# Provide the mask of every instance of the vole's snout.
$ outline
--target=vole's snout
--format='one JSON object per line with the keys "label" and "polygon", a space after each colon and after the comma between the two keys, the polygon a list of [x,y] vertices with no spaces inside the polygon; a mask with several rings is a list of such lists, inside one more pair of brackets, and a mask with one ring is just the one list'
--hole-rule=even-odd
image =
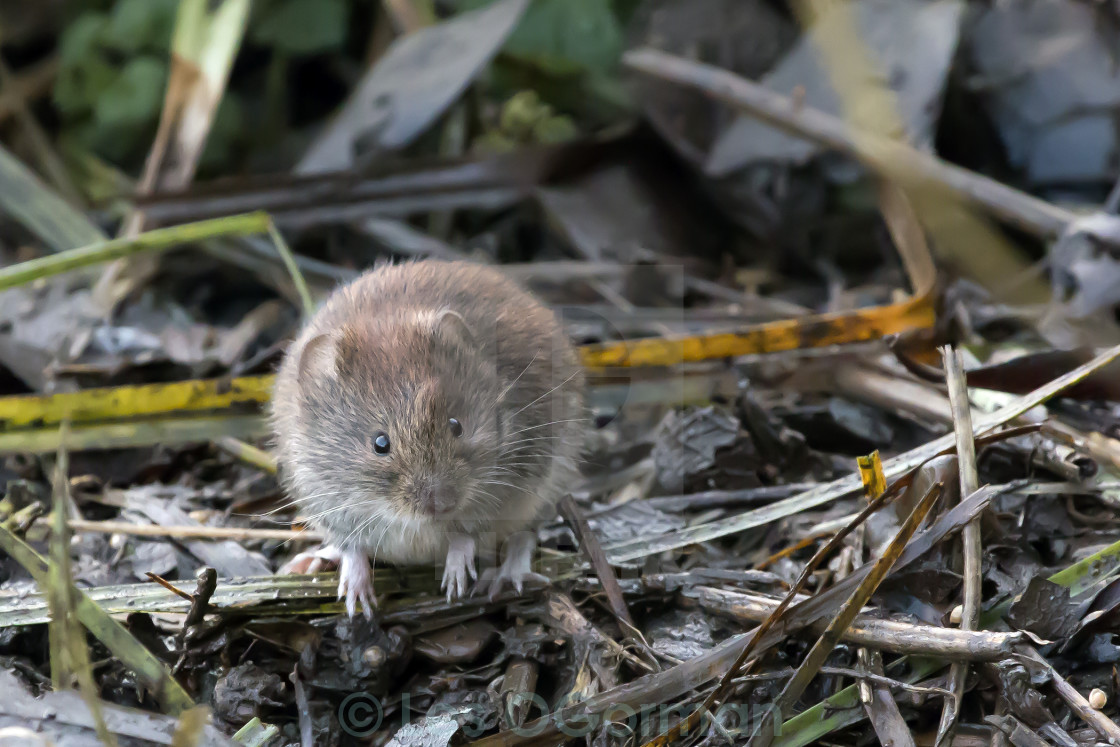
{"label": "vole's snout", "polygon": [[454,487],[438,481],[426,481],[417,484],[415,490],[415,498],[420,511],[425,514],[436,517],[445,516],[454,510],[459,502],[458,492]]}

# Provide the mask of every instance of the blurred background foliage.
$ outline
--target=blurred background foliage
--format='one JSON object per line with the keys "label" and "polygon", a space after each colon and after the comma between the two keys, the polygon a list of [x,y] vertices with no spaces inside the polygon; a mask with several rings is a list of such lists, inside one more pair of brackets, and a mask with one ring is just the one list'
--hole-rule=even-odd
{"label": "blurred background foliage", "polygon": [[[202,177],[288,167],[314,134],[307,127],[327,118],[342,102],[387,34],[378,36],[375,25],[388,22],[376,4],[357,0],[255,0],[246,35],[198,169]],[[640,0],[535,0],[480,83],[478,106],[485,126],[472,137],[478,149],[502,150],[528,142],[558,142],[578,134],[576,119],[594,126],[609,123],[629,110],[626,94],[618,79],[618,60],[624,44],[624,29]],[[169,54],[178,0],[81,0],[64,4],[57,50],[59,66],[51,97],[58,119],[60,145],[71,155],[86,151],[131,174],[139,171],[157,127],[169,73]],[[463,0],[439,4],[430,11],[445,17],[487,5],[491,0]]]}

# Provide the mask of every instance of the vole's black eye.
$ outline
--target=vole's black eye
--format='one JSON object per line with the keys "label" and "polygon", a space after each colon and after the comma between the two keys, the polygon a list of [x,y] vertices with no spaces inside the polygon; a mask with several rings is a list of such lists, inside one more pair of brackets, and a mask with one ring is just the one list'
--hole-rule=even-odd
{"label": "vole's black eye", "polygon": [[463,433],[463,428],[460,422],[454,418],[449,419],[449,424],[451,431],[452,435],[457,438],[461,437]]}
{"label": "vole's black eye", "polygon": [[391,446],[390,440],[387,434],[383,432],[379,432],[374,435],[373,442],[374,450],[377,454],[382,455],[389,454]]}

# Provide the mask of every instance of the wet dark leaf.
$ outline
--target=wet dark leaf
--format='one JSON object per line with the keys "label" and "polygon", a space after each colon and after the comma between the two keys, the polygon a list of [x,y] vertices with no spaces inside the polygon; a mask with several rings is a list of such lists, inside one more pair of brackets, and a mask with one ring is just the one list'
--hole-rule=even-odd
{"label": "wet dark leaf", "polygon": [[658,470],[658,483],[667,490],[679,491],[685,479],[711,466],[715,461],[717,450],[730,445],[736,441],[740,430],[739,420],[725,408],[708,407],[691,410],[683,413],[671,412],[660,425],[652,456]]}
{"label": "wet dark leaf", "polygon": [[825,407],[804,407],[789,415],[786,420],[792,427],[805,435],[811,446],[821,450],[851,455],[862,455],[893,441],[894,430],[886,420],[883,412],[873,407],[839,398],[830,398]]}
{"label": "wet dark leaf", "polygon": [[1015,660],[1004,660],[999,663],[998,670],[1001,687],[1001,694],[1014,714],[1030,725],[1036,728],[1046,723],[1053,721],[1053,717],[1046,705],[1043,697],[1037,689],[1037,685],[1027,667]]}
{"label": "wet dark leaf", "polygon": [[646,623],[646,631],[652,647],[657,652],[681,661],[688,660],[700,655],[714,645],[713,635],[709,620],[706,616],[695,612],[686,612],[675,610],[665,615],[656,617]]}
{"label": "wet dark leaf", "polygon": [[414,649],[416,653],[440,664],[462,664],[474,661],[497,635],[498,631],[492,624],[483,619],[479,619],[417,636],[414,640]]}
{"label": "wet dark leaf", "polygon": [[645,501],[633,501],[611,508],[588,518],[589,525],[604,544],[630,538],[643,534],[654,535],[685,527],[685,520],[679,516],[661,511],[647,505]]}
{"label": "wet dark leaf", "polygon": [[232,668],[220,676],[214,688],[212,704],[217,715],[230,723],[240,725],[254,717],[260,717],[272,708],[282,707],[287,699],[284,680],[280,675],[268,672],[252,663],[245,663]]}
{"label": "wet dark leaf", "polygon": [[435,717],[425,717],[413,723],[407,724],[399,730],[386,747],[447,747],[459,729],[459,723],[448,714]]}
{"label": "wet dark leaf", "polygon": [[1115,645],[1113,642],[1114,635],[1110,633],[1100,633],[1093,636],[1085,651],[1089,661],[1100,664],[1120,662],[1120,646]]}
{"label": "wet dark leaf", "polygon": [[1070,633],[1079,620],[1081,604],[1071,600],[1069,590],[1042,577],[1037,576],[1032,579],[1027,588],[1012,605],[1007,616],[1008,622],[1018,629],[1029,631],[1046,640],[1060,640]]}
{"label": "wet dark leaf", "polygon": [[1015,747],[1050,747],[1048,742],[1013,716],[999,716],[991,715],[985,717],[985,721],[1003,733]]}

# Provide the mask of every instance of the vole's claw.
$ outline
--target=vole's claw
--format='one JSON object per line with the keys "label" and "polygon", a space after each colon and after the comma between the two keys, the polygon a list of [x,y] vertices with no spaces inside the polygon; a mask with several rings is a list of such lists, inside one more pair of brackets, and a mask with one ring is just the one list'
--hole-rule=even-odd
{"label": "vole's claw", "polygon": [[341,550],[331,545],[324,545],[314,550],[301,552],[292,558],[277,571],[277,575],[304,574],[310,575],[325,570],[332,570],[338,566],[341,558]]}
{"label": "vole's claw", "polygon": [[475,593],[482,589],[487,589],[488,600],[493,601],[504,591],[507,586],[514,589],[518,594],[523,594],[526,586],[546,586],[551,582],[548,577],[530,570],[512,568],[507,564],[503,564],[500,568],[487,568],[475,588]]}
{"label": "vole's claw", "polygon": [[542,574],[534,572],[529,572],[519,577],[514,577],[514,584],[519,594],[523,592],[523,585],[527,582],[531,585],[544,587],[550,585],[550,579],[546,576]]}
{"label": "vole's claw", "polygon": [[371,620],[377,604],[369,558],[362,551],[348,551],[341,554],[339,577],[338,597],[345,600],[348,616],[352,618],[356,616],[359,603],[366,618]]}
{"label": "vole's claw", "polygon": [[475,566],[475,541],[466,535],[455,535],[450,542],[446,558],[441,590],[446,590],[448,603],[455,599],[468,595],[468,577],[473,580],[478,578]]}
{"label": "vole's claw", "polygon": [[449,558],[449,562],[445,565],[443,577],[440,589],[446,592],[446,601],[449,603],[454,599],[462,596],[462,591],[466,583],[466,570],[463,565],[452,565]]}
{"label": "vole's claw", "polygon": [[462,596],[464,586],[466,582],[465,571],[462,567],[445,566],[441,589],[446,592],[446,601],[449,603]]}
{"label": "vole's claw", "polygon": [[536,537],[530,532],[520,532],[511,536],[507,543],[506,558],[498,569],[487,569],[477,587],[489,586],[489,598],[492,602],[503,590],[507,584],[521,594],[527,584],[549,585],[550,581],[546,576],[532,571],[531,564]]}

